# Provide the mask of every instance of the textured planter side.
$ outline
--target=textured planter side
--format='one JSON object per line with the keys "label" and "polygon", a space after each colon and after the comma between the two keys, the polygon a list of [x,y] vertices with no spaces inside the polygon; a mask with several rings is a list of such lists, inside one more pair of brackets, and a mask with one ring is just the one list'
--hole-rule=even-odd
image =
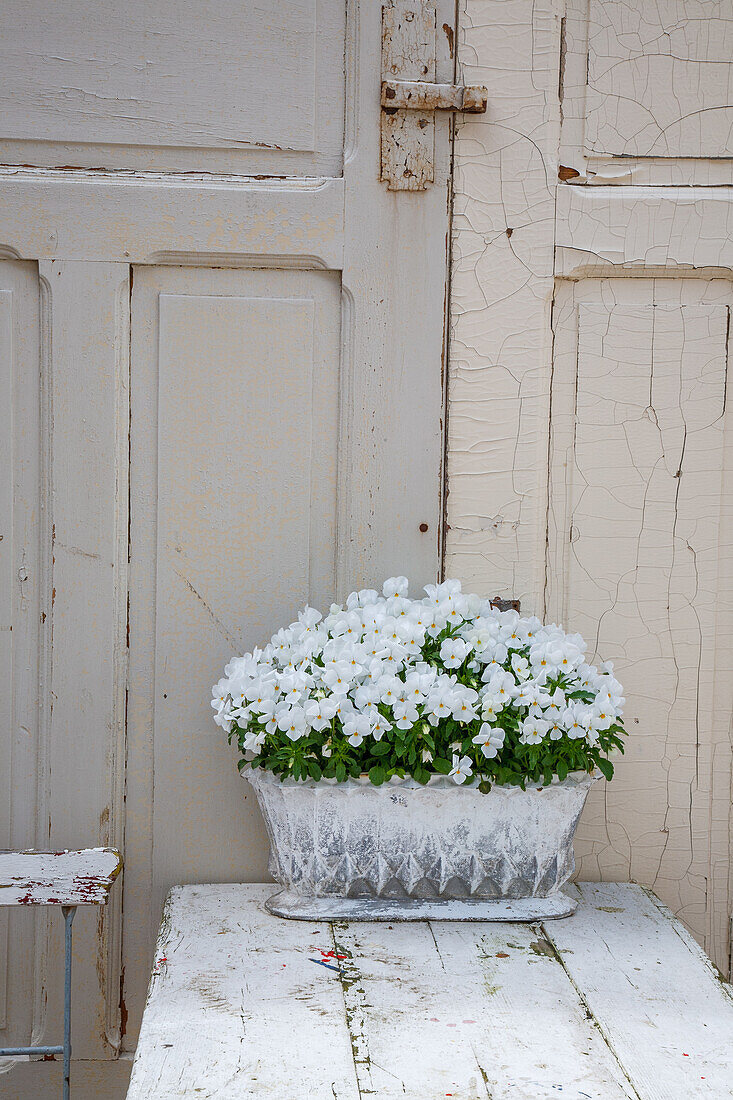
{"label": "textured planter side", "polygon": [[573,837],[588,791],[597,777],[578,772],[544,787],[493,787],[487,795],[480,792],[476,782],[459,786],[444,776],[434,776],[426,786],[396,778],[377,788],[365,778],[338,783],[334,780],[282,781],[267,770],[247,768],[244,774],[256,791],[271,842],[270,872],[293,898],[465,899],[498,901],[553,897],[574,870]]}

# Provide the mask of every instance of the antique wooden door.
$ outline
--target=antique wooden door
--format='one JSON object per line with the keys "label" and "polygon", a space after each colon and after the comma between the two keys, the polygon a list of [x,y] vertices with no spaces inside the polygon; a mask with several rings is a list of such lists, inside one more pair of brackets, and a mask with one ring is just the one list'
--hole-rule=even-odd
{"label": "antique wooden door", "polygon": [[575,842],[579,877],[637,881],[651,887],[681,917],[724,972],[729,972],[731,731],[733,705],[730,348],[733,154],[731,97],[733,4],[676,0],[630,5],[617,0],[475,0],[462,19],[457,50],[464,80],[488,85],[489,114],[461,124],[455,146],[451,372],[449,409],[447,569],[479,589],[512,592],[527,609],[581,631],[599,658],[612,660],[626,690],[629,743],[613,783],[593,790]]}
{"label": "antique wooden door", "polygon": [[[428,113],[421,128],[394,112],[380,154],[382,5],[338,0],[230,0],[216,5],[173,0],[154,3],[9,1],[2,12],[0,171],[0,414],[2,425],[0,588],[3,692],[0,752],[0,846],[57,847],[114,843],[124,850],[125,874],[101,923],[80,914],[76,926],[75,1050],[77,1095],[121,1095],[125,1074],[111,1064],[119,1052],[134,1047],[164,893],[173,882],[258,879],[266,872],[266,843],[259,816],[236,773],[235,758],[210,720],[209,689],[229,655],[263,641],[307,600],[321,607],[353,586],[407,571],[419,586],[437,576],[441,546],[444,336],[450,195],[451,116]],[[6,1043],[50,1036],[59,1021],[58,932],[42,920],[0,924],[0,1033]],[[386,4],[390,75],[453,80],[454,3]],[[9,1078],[39,1097],[50,1079],[39,1064],[12,1070]]]}

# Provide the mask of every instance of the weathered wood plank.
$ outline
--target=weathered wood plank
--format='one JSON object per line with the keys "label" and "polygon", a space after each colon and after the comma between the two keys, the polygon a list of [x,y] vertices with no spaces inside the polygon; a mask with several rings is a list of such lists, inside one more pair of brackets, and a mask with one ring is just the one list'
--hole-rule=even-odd
{"label": "weathered wood plank", "polygon": [[546,923],[545,934],[559,954],[563,966],[643,1100],[715,1098],[733,1097],[733,999],[729,985],[720,979],[705,954],[664,906],[640,887],[628,884],[582,884],[578,892],[581,900],[575,916],[567,922]]}
{"label": "weathered wood plank", "polygon": [[187,1096],[233,1100],[254,1094],[279,1100],[304,1097],[352,1100],[359,1098],[340,984],[327,954],[332,948],[329,926],[276,920],[264,910],[264,900],[272,891],[271,885],[174,887],[169,896],[157,948],[150,989],[127,1100],[165,1100]]}
{"label": "weathered wood plank", "polygon": [[343,964],[344,997],[361,1092],[421,1099],[448,1096],[505,1098],[521,1096],[539,1100],[562,1095],[620,1100],[634,1097],[614,1056],[587,1015],[574,988],[537,928],[513,924],[469,924],[434,922],[415,925],[344,924],[335,926],[336,950],[349,956]]}
{"label": "weathered wood plank", "polygon": [[108,847],[74,851],[58,852],[0,852],[0,906],[60,904],[70,906],[107,903],[109,892],[122,866],[119,852]]}
{"label": "weathered wood plank", "polygon": [[611,1100],[636,1096],[618,1062],[588,1014],[538,927],[514,924],[474,926],[432,924],[436,946],[455,996],[468,1016],[481,1020],[481,1036],[476,1045],[477,1057],[492,1100],[525,1096],[538,1100],[555,1096],[596,1097]]}

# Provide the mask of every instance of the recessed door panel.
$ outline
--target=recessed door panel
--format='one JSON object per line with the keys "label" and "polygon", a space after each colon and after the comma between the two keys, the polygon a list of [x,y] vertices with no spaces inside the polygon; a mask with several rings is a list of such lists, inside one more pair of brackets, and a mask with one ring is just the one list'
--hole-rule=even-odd
{"label": "recessed door panel", "polygon": [[153,852],[151,924],[157,923],[164,894],[174,882],[257,879],[265,873],[266,841],[254,798],[236,771],[236,755],[212,720],[210,689],[230,657],[267,642],[275,629],[291,621],[305,602],[328,607],[335,589],[339,401],[340,281],[337,273],[153,268],[136,271],[133,283],[132,334],[131,718],[137,763],[145,759],[138,749],[148,744],[148,769],[131,777],[133,800],[140,792],[135,783],[149,784],[150,837],[131,829],[127,871],[132,887],[139,879],[134,857],[150,843]]}
{"label": "recessed door panel", "polygon": [[73,0],[51,5],[41,0],[7,0],[0,15],[0,104],[2,108],[0,156],[4,162],[46,165],[305,175],[339,175],[343,137],[345,9],[340,0],[249,0],[237,4],[197,3],[192,0],[136,0],[124,6],[108,0]]}

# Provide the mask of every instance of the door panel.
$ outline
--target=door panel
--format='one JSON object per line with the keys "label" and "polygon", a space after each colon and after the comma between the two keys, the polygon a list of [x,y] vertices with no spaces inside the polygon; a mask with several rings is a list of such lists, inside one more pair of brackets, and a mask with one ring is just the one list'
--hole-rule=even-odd
{"label": "door panel", "polygon": [[[132,562],[131,639],[133,712],[146,688],[154,776],[152,834],[154,888],[151,911],[156,922],[166,890],[177,881],[252,879],[264,872],[265,842],[259,814],[238,777],[226,739],[211,722],[210,690],[229,658],[267,640],[277,624],[290,622],[305,602],[327,607],[335,590],[340,364],[340,280],[335,272],[225,271],[150,268],[135,271],[132,305]],[[152,636],[138,626],[142,615],[147,621],[151,575],[154,581]],[[133,827],[127,839],[134,846],[140,839]],[[136,762],[137,741],[131,741],[132,765]],[[142,685],[137,672],[148,662]]]}
{"label": "door panel", "polygon": [[152,5],[140,0],[121,6],[110,0],[70,0],[50,7],[44,0],[8,0],[0,18],[0,104],[4,118],[0,154],[3,162],[41,165],[303,175],[338,175],[341,171],[344,110],[345,9],[342,0],[250,0],[237,4],[201,3],[194,0],[158,0]]}
{"label": "door panel", "polygon": [[559,162],[574,175],[564,175],[575,182],[602,184],[730,184],[733,180],[733,109],[730,99],[732,29],[730,0],[702,0],[692,6],[688,0],[664,0],[633,8],[618,0],[566,0],[563,30],[560,94],[562,102],[562,135]]}
{"label": "door panel", "polygon": [[582,632],[599,658],[613,661],[629,702],[629,741],[626,756],[617,763],[617,780],[606,790],[592,792],[576,845],[580,877],[647,882],[683,919],[712,954],[725,939],[726,910],[713,904],[727,893],[727,869],[720,855],[727,850],[728,775],[727,703],[732,670],[724,641],[730,629],[731,581],[718,556],[730,536],[730,426],[726,421],[731,294],[729,281],[617,279],[566,284],[556,299],[548,582],[548,614]]}
{"label": "door panel", "polygon": [[257,880],[266,875],[267,841],[255,800],[236,772],[234,755],[211,718],[210,689],[230,657],[265,641],[278,624],[290,622],[302,604],[328,605],[335,589],[340,368],[340,281],[337,272],[144,268],[135,270],[132,301],[131,534],[130,675],[125,904],[139,915],[124,937],[129,1037],[135,1035],[144,998],[151,949],[165,893],[176,882]]}
{"label": "door panel", "polygon": [[685,158],[730,156],[733,131],[733,108],[730,104],[730,58],[733,51],[733,35],[729,5],[715,2],[699,3],[695,18],[685,0],[664,0],[633,10],[621,0],[590,0],[586,120],[586,150],[592,155]]}

